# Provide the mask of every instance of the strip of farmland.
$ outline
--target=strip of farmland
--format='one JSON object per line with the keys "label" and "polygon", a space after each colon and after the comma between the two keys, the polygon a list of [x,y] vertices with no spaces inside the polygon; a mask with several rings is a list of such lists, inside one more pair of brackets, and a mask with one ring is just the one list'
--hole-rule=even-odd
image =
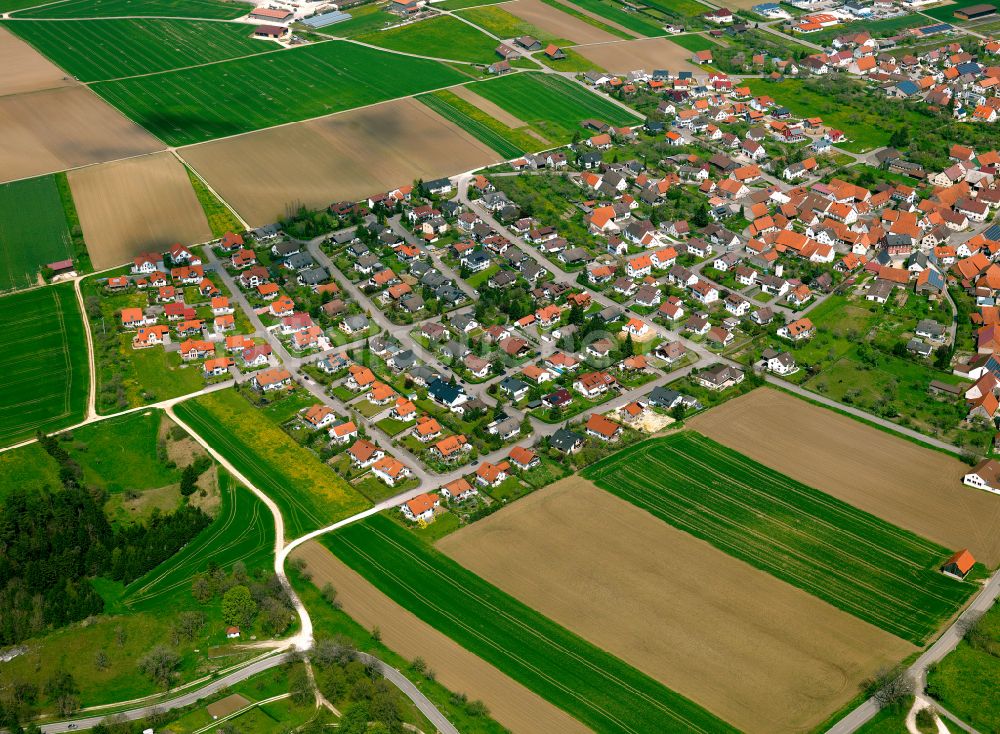
{"label": "strip of farmland", "polygon": [[936,571],[949,554],[946,549],[789,478],[693,432],[686,432],[636,445],[585,470],[583,476],[663,520],[866,621],[919,645],[964,604],[976,587],[970,583],[957,582]]}
{"label": "strip of farmland", "polygon": [[281,510],[288,535],[295,537],[345,518],[368,507],[366,500],[307,449],[296,443],[280,428],[233,390],[225,390],[206,395],[178,404],[175,409],[178,416],[225,457],[252,482],[274,500]]}
{"label": "strip of farmland", "polygon": [[681,731],[706,732],[731,732],[733,728],[687,699],[549,620],[428,546],[416,536],[384,516],[373,516],[324,538],[323,542],[341,559],[396,602],[499,669],[599,732]]}
{"label": "strip of farmland", "polygon": [[72,257],[72,242],[63,207],[54,177],[47,176],[0,185],[0,290],[9,290],[37,285],[39,271],[46,264]]}
{"label": "strip of farmland", "polygon": [[67,283],[0,297],[0,323],[4,324],[5,347],[0,358],[0,370],[5,378],[0,387],[0,447],[31,437],[38,430],[49,431],[68,426],[84,418],[89,382],[89,369],[83,322],[72,284]]}
{"label": "strip of farmland", "polygon": [[576,83],[558,76],[533,73],[520,73],[505,76],[497,79],[473,84],[469,87],[477,94],[491,101],[525,121],[550,140],[557,143],[569,142],[575,133],[584,130],[579,123],[591,117],[613,125],[632,125],[640,121],[636,115]]}
{"label": "strip of farmland", "polygon": [[228,0],[68,0],[64,2],[48,2],[43,0],[24,2],[24,6],[42,6],[20,12],[17,17],[46,18],[52,19],[67,18],[102,18],[134,16],[143,17],[171,17],[217,19],[229,20],[248,14],[254,5]]}
{"label": "strip of farmland", "polygon": [[448,120],[457,125],[476,138],[489,146],[507,160],[522,155],[525,151],[511,140],[517,133],[498,122],[489,119],[484,113],[480,113],[483,119],[478,119],[473,106],[445,90],[418,96],[418,100]]}
{"label": "strip of farmland", "polygon": [[172,145],[186,145],[333,113],[468,81],[468,77],[444,64],[373,49],[348,42],[329,41],[289,50],[172,72],[94,84],[91,88],[137,123]]}
{"label": "strip of farmland", "polygon": [[87,82],[160,72],[279,50],[279,46],[252,39],[249,25],[216,22],[156,19],[107,19],[103,20],[73,20],[62,22],[24,21],[5,21],[5,26],[68,72],[82,81]]}

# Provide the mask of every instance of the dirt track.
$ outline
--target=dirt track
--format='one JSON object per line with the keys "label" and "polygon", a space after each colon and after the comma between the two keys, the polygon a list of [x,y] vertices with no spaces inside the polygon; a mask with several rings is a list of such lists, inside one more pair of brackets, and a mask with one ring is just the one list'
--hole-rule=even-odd
{"label": "dirt track", "polygon": [[72,78],[23,41],[5,28],[0,27],[0,70],[4,70],[0,77],[0,96],[60,87],[73,86],[77,84]]}
{"label": "dirt track", "polygon": [[162,152],[148,156],[113,162],[71,171],[68,176],[83,230],[95,268],[100,269],[117,265],[132,259],[136,254],[151,250],[159,252],[172,243],[193,244],[211,240],[211,234],[206,217],[182,165],[171,153]]}
{"label": "dirt track", "polygon": [[689,421],[689,426],[719,442],[804,483],[824,491],[855,506],[952,549],[969,548],[975,557],[992,567],[1000,563],[1000,502],[996,496],[961,485],[961,477],[969,468],[957,460],[779,391],[763,388],[730,401]]}
{"label": "dirt track", "polygon": [[494,719],[518,734],[581,734],[590,731],[575,719],[527,689],[416,617],[383,594],[317,542],[312,541],[293,551],[293,557],[304,559],[314,582],[319,586],[329,582],[337,589],[344,611],[366,628],[378,626],[384,643],[390,648],[410,660],[420,656],[437,675],[437,680],[452,691],[466,694],[469,698],[482,700],[488,707]]}
{"label": "dirt track", "polygon": [[691,52],[665,38],[652,38],[612,43],[578,46],[573,49],[598,65],[615,74],[623,74],[636,69],[665,69],[685,71],[698,71],[699,67],[690,62]]}
{"label": "dirt track", "polygon": [[164,149],[163,144],[109,106],[83,85],[0,97],[0,130],[4,131],[0,144],[0,180],[5,181],[34,176]]}
{"label": "dirt track", "polygon": [[609,651],[747,732],[773,733],[809,730],[855,696],[858,682],[884,662],[900,660],[915,647],[715,549],[577,477],[569,477],[440,541],[438,548],[482,577],[597,645]]}
{"label": "dirt track", "polygon": [[582,21],[575,17],[543,3],[539,0],[516,0],[499,6],[508,12],[547,33],[552,37],[570,40],[577,44],[619,40],[616,36]]}
{"label": "dirt track", "polygon": [[356,200],[412,182],[416,178],[432,179],[496,162],[501,158],[493,150],[414,99],[403,99],[354,111],[228,139],[184,148],[179,153],[253,226],[263,225],[285,214],[286,206],[322,208],[338,200]]}

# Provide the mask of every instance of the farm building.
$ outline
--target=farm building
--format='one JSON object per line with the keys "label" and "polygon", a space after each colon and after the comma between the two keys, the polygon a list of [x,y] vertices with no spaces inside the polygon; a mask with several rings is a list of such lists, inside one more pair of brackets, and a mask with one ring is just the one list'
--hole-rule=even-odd
{"label": "farm building", "polygon": [[1000,463],[992,459],[986,459],[981,462],[963,477],[963,483],[969,486],[1000,494]]}
{"label": "farm building", "polygon": [[948,560],[941,568],[941,572],[947,575],[960,579],[964,579],[975,565],[975,559],[968,550],[964,549],[957,552],[952,556]]}
{"label": "farm building", "polygon": [[962,20],[973,20],[988,17],[996,14],[997,10],[993,5],[987,4],[977,4],[958,9],[954,11],[954,16]]}
{"label": "farm building", "polygon": [[293,17],[292,11],[282,8],[276,8],[260,7],[249,13],[249,18],[253,20],[281,23],[289,22]]}
{"label": "farm building", "polygon": [[285,36],[289,31],[281,26],[267,25],[256,26],[253,32],[253,37],[274,40],[279,40]]}

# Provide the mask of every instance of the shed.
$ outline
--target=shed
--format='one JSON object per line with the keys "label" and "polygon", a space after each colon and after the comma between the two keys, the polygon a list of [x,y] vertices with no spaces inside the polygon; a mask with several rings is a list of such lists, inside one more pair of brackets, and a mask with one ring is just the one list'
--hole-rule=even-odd
{"label": "shed", "polygon": [[941,568],[941,572],[947,575],[960,579],[965,579],[968,574],[976,563],[975,559],[966,548],[952,555]]}

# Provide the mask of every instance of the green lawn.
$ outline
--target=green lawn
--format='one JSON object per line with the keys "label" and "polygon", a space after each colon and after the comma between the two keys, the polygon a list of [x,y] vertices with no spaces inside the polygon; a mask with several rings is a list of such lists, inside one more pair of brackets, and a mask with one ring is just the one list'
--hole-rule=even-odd
{"label": "green lawn", "polygon": [[[528,150],[542,146],[538,141],[523,133],[513,130],[447,89],[418,96],[417,99],[446,119],[454,123],[479,140],[491,147],[506,160],[520,156]],[[522,147],[534,141],[534,146]]]}
{"label": "green lawn", "polygon": [[[894,128],[875,112],[858,104],[848,104],[843,100],[825,96],[806,87],[806,81],[788,78],[776,84],[763,79],[747,79],[743,82],[749,87],[754,95],[768,95],[800,117],[820,116],[825,124],[843,130],[851,141],[839,147],[856,152],[862,152],[887,145]],[[928,119],[916,112],[907,108],[904,115],[914,130],[927,124]]]}
{"label": "green lawn", "polygon": [[928,671],[927,691],[946,708],[968,724],[982,732],[1000,732],[1000,698],[996,695],[1000,687],[1000,604],[994,603],[993,607],[982,617],[977,628],[979,633],[962,641],[956,649]]}
{"label": "green lawn", "polygon": [[612,0],[571,0],[571,4],[597,15],[607,20],[644,36],[663,36],[665,32],[662,25],[658,24],[652,19],[641,14],[624,10],[622,5]]}
{"label": "green lawn", "polygon": [[239,561],[251,572],[259,568],[267,568],[272,563],[274,544],[274,523],[270,511],[256,495],[240,485],[226,472],[219,469],[221,504],[218,514],[211,525],[166,562],[132,583],[124,591],[122,601],[128,607],[139,611],[152,610],[172,601],[179,594],[188,594],[193,577],[211,566],[228,569]]}
{"label": "green lawn", "polygon": [[575,133],[583,132],[580,122],[591,117],[615,125],[635,124],[640,120],[637,116],[572,81],[559,77],[534,73],[518,73],[474,84],[469,87],[478,94],[497,104],[542,133],[548,139],[557,143],[569,142]]}
{"label": "green lawn", "polygon": [[73,257],[72,240],[57,186],[54,177],[50,175],[0,185],[0,291],[9,290],[37,285],[39,272],[45,264]]}
{"label": "green lawn", "polygon": [[61,486],[59,475],[59,464],[36,442],[19,448],[0,453],[0,504],[4,501],[13,489],[18,487],[34,490],[47,486],[53,488]]}
{"label": "green lawn", "polygon": [[171,145],[183,145],[328,114],[449,85],[469,79],[459,71],[441,63],[408,57],[340,41],[330,41],[289,50],[195,68],[118,81],[96,83],[91,88],[135,121]]}
{"label": "green lawn", "polygon": [[[459,11],[455,14],[466,19],[500,38],[505,39],[513,38],[524,35],[530,35],[540,40],[544,39],[543,43],[555,43],[562,46],[572,45],[574,41],[564,38],[554,38],[542,30],[514,15],[501,7],[491,6],[483,6]],[[448,3],[436,3],[437,8]]]}
{"label": "green lawn", "polygon": [[386,30],[369,33],[358,37],[359,41],[385,48],[425,56],[471,62],[488,63],[495,59],[496,41],[468,24],[450,16],[439,16],[433,18]]}
{"label": "green lawn", "polygon": [[[219,19],[233,19],[247,14],[255,5],[231,0],[70,0],[49,4],[39,8],[22,12],[18,17],[57,18],[61,19],[74,18],[99,18],[143,16]],[[33,7],[39,2],[30,2]]]}
{"label": "green lawn", "polygon": [[365,508],[368,504],[359,494],[307,449],[292,440],[280,427],[269,420],[234,390],[225,390],[197,397],[176,406],[177,415],[232,463],[252,482],[278,504],[284,518],[287,537],[296,537],[310,531],[333,523]]}
{"label": "green lawn", "polygon": [[84,417],[89,385],[89,368],[83,323],[72,285],[67,283],[0,297],[0,323],[4,324],[5,348],[0,359],[0,371],[6,376],[0,388],[0,447],[31,437],[37,430],[50,431],[81,421]]}
{"label": "green lawn", "polygon": [[670,524],[703,540],[864,620],[916,644],[925,642],[975,591],[975,584],[956,582],[937,571],[950,551],[791,479],[695,433],[687,432],[641,443],[585,469],[583,476]]}
{"label": "green lawn", "polygon": [[321,538],[334,553],[392,599],[497,668],[594,729],[601,732],[672,731],[729,732],[732,728],[694,703],[563,628],[493,586],[435,550],[389,518],[378,515]]}
{"label": "green lawn", "polygon": [[88,82],[160,72],[278,50],[279,46],[253,39],[249,25],[206,21],[193,21],[166,19],[111,19],[54,22],[44,21],[6,21],[4,25],[68,72],[83,81]]}

